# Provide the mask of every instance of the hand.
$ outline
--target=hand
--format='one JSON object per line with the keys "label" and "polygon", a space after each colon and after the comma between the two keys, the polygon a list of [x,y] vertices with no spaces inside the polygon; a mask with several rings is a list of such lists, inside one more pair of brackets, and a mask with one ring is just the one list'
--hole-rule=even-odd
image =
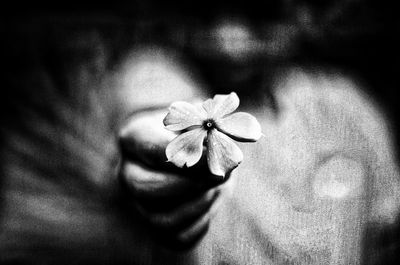
{"label": "hand", "polygon": [[211,219],[220,201],[221,189],[226,185],[220,185],[230,177],[222,178],[211,175],[204,157],[194,166],[190,168],[179,168],[168,162],[165,153],[165,149],[169,142],[177,135],[165,129],[162,121],[168,111],[150,110],[133,115],[120,132],[120,144],[123,157],[121,165],[120,176],[121,182],[128,195],[129,204],[150,228],[156,238],[169,246],[176,247],[189,247],[196,243],[206,233]]}

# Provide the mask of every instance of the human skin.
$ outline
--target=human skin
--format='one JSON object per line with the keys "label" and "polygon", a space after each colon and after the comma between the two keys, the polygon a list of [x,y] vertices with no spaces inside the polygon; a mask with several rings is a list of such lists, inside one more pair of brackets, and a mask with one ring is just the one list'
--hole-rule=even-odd
{"label": "human skin", "polygon": [[176,135],[167,131],[162,124],[162,120],[165,115],[165,111],[145,111],[130,118],[120,134],[120,145],[123,156],[120,173],[121,183],[126,187],[126,191],[132,195],[131,199],[134,206],[131,210],[136,210],[142,218],[146,220],[155,230],[155,239],[162,240],[170,247],[184,247],[196,243],[206,231],[213,214],[217,208],[212,206],[217,204],[225,179],[214,176],[210,173],[203,157],[201,162],[194,167],[181,169],[166,161],[165,149],[168,144]]}
{"label": "human skin", "polygon": [[[205,234],[222,192],[223,181],[214,179],[208,171],[207,165],[203,163],[192,169],[179,169],[165,162],[165,147],[175,135],[165,129],[162,120],[168,105],[175,100],[191,100],[200,96],[204,91],[185,83],[177,72],[164,65],[170,62],[159,52],[135,51],[143,60],[133,55],[110,71],[105,71],[102,59],[102,45],[95,32],[92,36],[84,30],[82,34],[69,39],[71,50],[63,53],[64,44],[55,43],[55,54],[49,57],[57,63],[57,68],[48,68],[48,58],[36,58],[37,54],[21,55],[21,63],[15,55],[10,58],[17,65],[28,65],[25,72],[10,66],[15,76],[24,76],[21,83],[17,83],[16,94],[7,94],[3,106],[7,110],[1,113],[5,121],[9,121],[2,131],[2,173],[1,262],[25,261],[31,263],[53,262],[62,263],[72,259],[76,261],[102,263],[108,260],[141,263],[141,256],[148,256],[160,251],[177,251],[191,248]],[[84,35],[88,36],[87,51],[84,46],[76,48],[75,43]],[[88,52],[89,57],[81,60],[69,53]],[[139,72],[148,69],[154,67],[161,76]],[[166,84],[165,77],[176,81],[172,86],[158,87]],[[9,87],[18,81],[10,76]],[[155,96],[148,90],[149,86],[154,88]],[[159,110],[148,111],[151,107]],[[132,92],[142,96],[132,96]]]}
{"label": "human skin", "polygon": [[[281,110],[276,117],[267,104],[259,108],[250,105],[245,106],[246,110],[256,115],[261,122],[265,136],[255,146],[243,146],[245,158],[243,163],[221,187],[226,187],[234,193],[225,192],[227,196],[216,215],[210,222],[211,230],[193,251],[202,262],[217,262],[218,258],[209,257],[205,254],[210,250],[217,257],[234,262],[247,263],[252,259],[251,264],[261,264],[271,259],[275,262],[298,262],[306,264],[342,264],[362,262],[364,247],[362,238],[369,223],[389,224],[393,222],[399,205],[395,198],[398,191],[397,171],[390,145],[391,138],[387,134],[386,121],[376,104],[364,94],[351,77],[339,73],[307,72],[298,67],[282,73],[273,92]],[[147,120],[156,120],[157,112],[143,112]],[[238,241],[247,244],[246,250],[240,249]],[[146,133],[157,129],[145,130],[146,137],[151,138],[152,133]],[[243,255],[243,251],[249,251],[249,256]],[[370,189],[375,189],[373,193],[365,193]],[[383,188],[389,183],[392,188]],[[187,263],[191,258],[182,258]],[[376,183],[372,188],[370,180]],[[382,200],[388,205],[382,207]],[[217,241],[219,248],[213,248]],[[163,147],[158,152],[163,155]]]}
{"label": "human skin", "polygon": [[[199,181],[186,182],[191,171],[163,169],[166,164],[162,159],[165,143],[173,137],[162,128],[161,114],[172,101],[211,97],[197,80],[192,80],[180,71],[175,57],[160,49],[138,50],[112,70],[105,70],[98,63],[103,50],[92,34],[84,31],[82,35],[91,40],[84,51],[95,54],[94,58],[79,60],[81,53],[71,55],[67,52],[59,62],[50,54],[43,65],[36,61],[30,65],[26,64],[27,57],[14,55],[7,65],[15,71],[14,86],[7,83],[5,87],[16,94],[1,99],[3,108],[2,153],[0,254],[1,263],[20,261],[28,263],[94,263],[121,262],[143,264],[211,264],[221,262],[244,264],[256,264],[304,261],[313,264],[348,264],[359,262],[362,249],[361,235],[368,222],[393,223],[397,212],[398,176],[384,119],[379,116],[380,112],[348,77],[337,78],[341,75],[315,74],[298,69],[280,79],[275,93],[282,111],[278,119],[270,118],[271,110],[266,103],[256,107],[249,104],[244,107],[261,121],[266,136],[257,144],[243,148],[246,159],[225,183],[214,183],[199,188],[198,201],[188,200],[188,207],[156,215],[157,205],[146,200],[139,205],[150,205],[149,210],[140,212],[137,198],[138,193],[145,197],[157,196],[162,186],[168,193],[184,183],[193,189],[210,176],[199,173]],[[140,162],[156,155],[159,163],[142,170]],[[164,180],[155,186],[142,182],[149,176]],[[99,72],[111,81],[99,90]],[[154,150],[140,144],[139,137],[160,147]],[[106,112],[110,102],[118,111],[116,117]],[[201,195],[221,190],[217,200]],[[195,242],[199,243],[187,251],[176,251],[184,245],[192,246]],[[185,225],[180,225],[180,215],[192,220]],[[199,242],[199,236],[208,226],[209,230]],[[216,205],[215,217],[208,219]],[[196,202],[204,207],[197,212]],[[187,196],[178,197],[178,205]],[[74,39],[65,34],[66,41]],[[81,44],[79,35],[74,40]],[[145,125],[151,126],[146,134]]]}

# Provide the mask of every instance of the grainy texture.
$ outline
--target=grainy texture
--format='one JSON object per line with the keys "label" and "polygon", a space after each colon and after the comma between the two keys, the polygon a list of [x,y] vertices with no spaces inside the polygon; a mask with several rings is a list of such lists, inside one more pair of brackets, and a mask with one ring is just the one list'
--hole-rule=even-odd
{"label": "grainy texture", "polygon": [[[4,38],[2,51],[1,139],[0,220],[0,263],[55,264],[280,264],[388,264],[395,261],[398,245],[399,174],[390,121],[369,94],[364,93],[365,87],[352,76],[318,67],[318,72],[290,64],[274,78],[275,87],[269,93],[274,96],[277,112],[272,109],[270,100],[260,88],[254,92],[255,101],[244,91],[244,109],[257,116],[265,136],[255,145],[243,145],[244,160],[227,183],[221,206],[204,239],[191,251],[180,253],[163,248],[151,238],[151,234],[134,213],[128,212],[117,179],[119,154],[117,140],[119,126],[129,111],[149,106],[167,105],[173,101],[206,94],[188,64],[178,67],[179,52],[152,47],[145,49],[132,43],[127,36],[126,42],[134,48],[132,53],[125,53],[127,46],[122,49],[120,32],[124,25],[108,21],[92,24],[39,20],[33,24],[23,23],[1,33]],[[288,56],[281,44],[270,57]],[[346,47],[331,53],[346,55]],[[258,65],[250,65],[251,69],[266,70]],[[321,50],[326,49],[328,41],[322,41]],[[226,80],[218,75],[220,84]]]}

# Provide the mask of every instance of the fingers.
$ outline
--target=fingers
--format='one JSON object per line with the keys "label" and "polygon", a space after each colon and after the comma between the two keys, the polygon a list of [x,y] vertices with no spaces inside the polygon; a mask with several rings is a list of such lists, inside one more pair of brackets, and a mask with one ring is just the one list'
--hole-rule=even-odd
{"label": "fingers", "polygon": [[186,249],[191,247],[199,241],[204,236],[208,229],[210,221],[214,214],[216,208],[219,204],[220,198],[220,191],[216,188],[194,199],[185,203],[177,208],[167,212],[152,212],[151,209],[146,209],[139,204],[141,203],[136,204],[137,209],[142,216],[147,220],[156,239],[170,248],[179,249]]}
{"label": "fingers", "polygon": [[176,234],[174,238],[174,242],[176,247],[185,248],[191,247],[195,243],[206,233],[209,227],[210,221],[216,213],[217,210],[222,201],[220,195],[221,193],[219,189],[217,198],[213,202],[208,211],[199,218],[194,222],[180,231],[180,232]]}
{"label": "fingers", "polygon": [[207,230],[213,210],[218,204],[222,187],[220,184],[229,179],[229,175],[223,179],[212,175],[208,169],[207,161],[204,156],[206,152],[204,150],[202,159],[195,165],[189,168],[178,168],[174,164],[166,162],[165,148],[177,135],[165,129],[162,121],[167,111],[151,110],[136,114],[129,119],[119,134],[121,150],[123,157],[120,170],[120,179],[123,189],[126,206],[152,228],[150,231],[156,232],[155,238],[163,240],[165,244],[173,244],[180,247],[189,246],[198,241]]}
{"label": "fingers", "polygon": [[139,203],[136,204],[136,206],[141,215],[147,219],[153,225],[160,229],[169,230],[172,232],[178,231],[200,217],[206,214],[215,200],[219,197],[220,193],[218,189],[213,189],[197,197],[190,201],[186,202],[181,205],[170,211],[164,212],[154,212],[153,209],[145,207]]}
{"label": "fingers", "polygon": [[124,161],[122,165],[120,177],[123,182],[124,187],[129,191],[126,199],[132,211],[137,213],[141,217],[154,233],[154,237],[166,245],[175,248],[181,249],[190,247],[201,239],[207,230],[213,211],[218,204],[222,186],[211,188],[207,186],[202,182],[197,182],[187,176],[153,170],[141,164],[128,161]]}
{"label": "fingers", "polygon": [[149,110],[135,115],[128,120],[126,124],[122,129],[119,135],[119,139],[122,153],[127,161],[138,161],[149,167],[170,172],[174,172],[180,174],[188,176],[193,179],[200,176],[203,180],[209,184],[216,185],[221,184],[224,179],[220,177],[212,175],[208,168],[205,149],[203,150],[202,157],[197,164],[189,168],[180,169],[173,164],[168,162],[165,152],[167,145],[178,135],[165,129],[162,121],[166,114],[166,111],[160,110]]}
{"label": "fingers", "polygon": [[164,128],[162,121],[167,112],[158,110],[156,111],[148,111],[137,114],[130,118],[127,123],[122,129],[119,136],[120,144],[123,154],[130,158],[139,159],[143,162],[149,165],[153,165],[166,164],[167,159],[165,152],[166,147],[176,136],[176,134]]}
{"label": "fingers", "polygon": [[126,161],[122,164],[121,173],[121,177],[123,182],[137,199],[161,199],[170,197],[181,196],[188,193],[195,193],[206,189],[206,184],[186,176],[180,175],[173,173],[157,171],[137,162],[130,162]]}
{"label": "fingers", "polygon": [[208,230],[210,222],[211,216],[210,218],[210,214],[205,214],[196,222],[176,235],[172,237],[172,240],[170,240],[169,245],[171,248],[182,249],[186,249],[190,248],[198,242],[205,234]]}

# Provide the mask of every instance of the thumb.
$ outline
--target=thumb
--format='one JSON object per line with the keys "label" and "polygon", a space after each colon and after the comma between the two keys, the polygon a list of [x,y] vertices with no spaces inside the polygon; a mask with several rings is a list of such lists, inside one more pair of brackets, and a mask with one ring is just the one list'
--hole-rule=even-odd
{"label": "thumb", "polygon": [[163,120],[167,113],[167,109],[163,109],[161,110],[150,110],[141,112],[130,117],[127,122],[120,131],[119,136],[120,145],[123,153],[129,158],[134,158],[151,165],[157,165],[167,160],[165,153],[166,146],[176,137],[176,134],[166,129],[163,124]]}

